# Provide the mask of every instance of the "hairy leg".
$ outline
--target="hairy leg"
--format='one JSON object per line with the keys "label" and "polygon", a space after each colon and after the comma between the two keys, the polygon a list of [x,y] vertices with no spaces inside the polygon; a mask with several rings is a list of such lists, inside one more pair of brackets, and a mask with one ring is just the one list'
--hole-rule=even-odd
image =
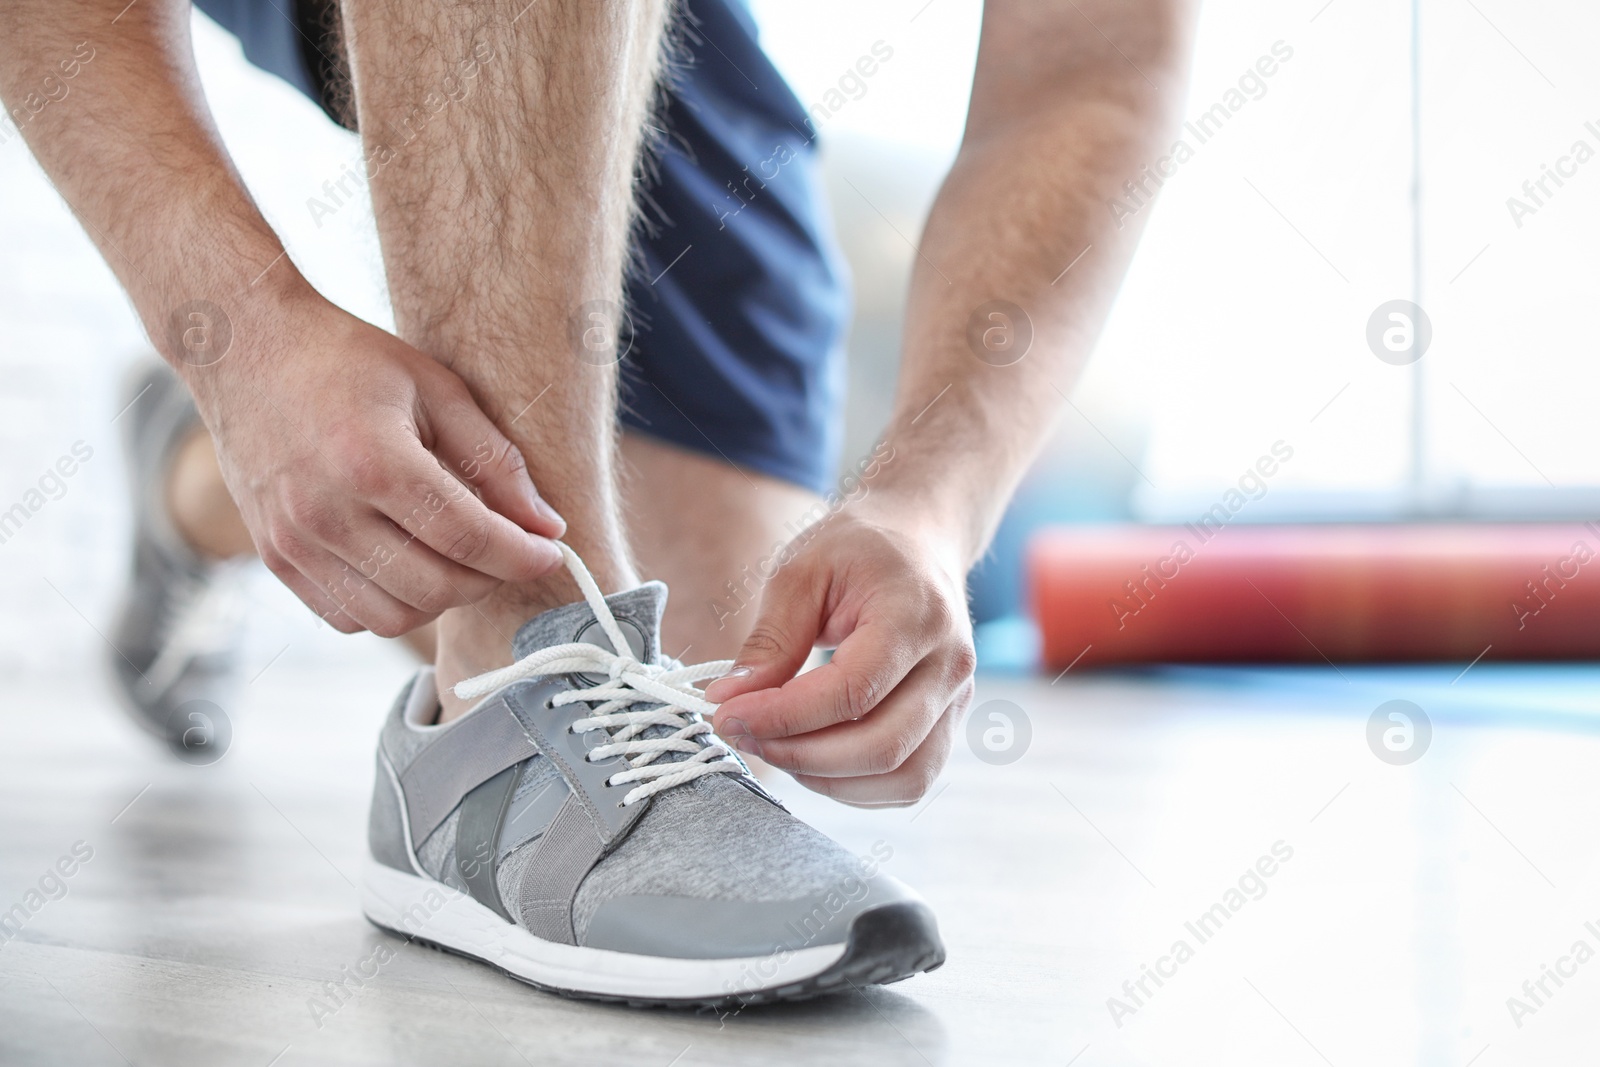
{"label": "hairy leg", "polygon": [[[671,589],[663,631],[663,651],[690,662],[733,657],[754,624],[763,568],[796,531],[819,498],[799,486],[629,432],[622,438],[623,496],[628,533],[644,577],[665,580]],[[685,506],[693,509],[694,521],[685,521]]]}
{"label": "hairy leg", "polygon": [[256,554],[253,540],[225,484],[211,436],[203,426],[197,424],[174,449],[166,486],[167,510],[176,531],[196,554],[208,560]]}
{"label": "hairy leg", "polygon": [[[640,137],[655,87],[665,0],[512,0],[506,4],[440,0],[345,0],[344,29],[387,277],[400,337],[445,363],[465,380],[479,404],[521,452],[521,457],[485,456],[485,463],[525,461],[539,492],[568,520],[567,540],[588,562],[604,592],[635,584],[614,486],[616,368],[572,334],[604,320],[620,300]],[[437,664],[446,720],[466,710],[447,688],[466,677],[510,662],[510,636],[531,614],[578,598],[571,580],[564,573],[531,584],[505,586],[485,601],[441,615]]]}

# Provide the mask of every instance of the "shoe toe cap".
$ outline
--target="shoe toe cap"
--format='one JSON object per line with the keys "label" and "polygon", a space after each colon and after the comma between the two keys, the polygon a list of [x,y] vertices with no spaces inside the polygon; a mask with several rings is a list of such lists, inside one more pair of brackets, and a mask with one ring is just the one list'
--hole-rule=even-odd
{"label": "shoe toe cap", "polygon": [[[677,895],[627,894],[604,901],[595,911],[581,937],[583,946],[630,953],[688,959],[747,958],[847,942],[865,929],[879,926],[904,928],[908,935],[938,944],[930,912],[916,893],[888,875],[848,879],[795,899],[764,901],[709,899]],[[926,924],[905,924],[903,916],[909,912],[927,913]],[[891,913],[897,917],[893,923],[886,922]]]}

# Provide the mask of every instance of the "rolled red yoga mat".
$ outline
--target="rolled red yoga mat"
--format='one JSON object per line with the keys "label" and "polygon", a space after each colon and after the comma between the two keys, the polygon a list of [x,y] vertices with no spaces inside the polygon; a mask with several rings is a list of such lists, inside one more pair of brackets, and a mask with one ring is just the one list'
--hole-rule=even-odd
{"label": "rolled red yoga mat", "polygon": [[1600,658],[1600,523],[1468,525],[1464,524],[1151,526],[1139,525],[1060,527],[1040,531],[1029,545],[1028,575],[1034,613],[1042,631],[1045,663],[1051,668],[1153,662],[1317,662]]}

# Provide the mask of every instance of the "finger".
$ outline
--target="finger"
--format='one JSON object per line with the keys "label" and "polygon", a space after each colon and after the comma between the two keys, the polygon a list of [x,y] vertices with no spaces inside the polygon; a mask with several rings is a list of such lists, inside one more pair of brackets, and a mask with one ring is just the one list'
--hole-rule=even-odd
{"label": "finger", "polygon": [[914,805],[927,794],[948,760],[957,726],[970,695],[968,689],[943,713],[921,746],[897,769],[887,774],[862,777],[830,777],[798,775],[794,779],[808,789],[848,805],[865,808],[904,807]]}
{"label": "finger", "polygon": [[377,512],[370,512],[350,522],[325,527],[317,541],[365,579],[372,581],[399,601],[432,617],[447,609],[481,600],[502,586],[501,581],[451,561],[395,527],[391,521]]}
{"label": "finger", "polygon": [[336,602],[315,582],[305,576],[284,557],[273,549],[267,548],[258,551],[263,563],[292,593],[317,615],[335,629],[346,634],[360,632],[365,629],[355,620],[346,614]]}
{"label": "finger", "polygon": [[933,634],[923,632],[919,621],[916,633],[909,633],[885,612],[864,618],[844,640],[828,663],[792,679],[778,688],[743,694],[723,703],[713,718],[719,734],[731,738],[742,732],[761,740],[807,733],[864,716],[892,691],[932,647]]}
{"label": "finger", "polygon": [[428,397],[424,413],[426,433],[430,433],[432,452],[455,474],[480,491],[484,504],[525,530],[555,539],[565,534],[566,522],[538,493],[521,452],[482,411],[463,387],[443,390],[441,395]]}
{"label": "finger", "polygon": [[400,602],[327,549],[293,533],[278,532],[273,538],[273,553],[262,555],[270,569],[310,606],[342,632],[354,632],[350,627],[339,625],[339,616],[356,624],[355,629],[365,629],[381,636],[394,637],[416,628],[434,617]]}
{"label": "finger", "polygon": [[563,565],[559,550],[551,540],[525,531],[503,515],[498,514],[447,472],[416,438],[407,437],[395,443],[393,472],[358,487],[382,513],[405,531],[447,559],[478,572],[506,581],[525,583],[542,577]]}
{"label": "finger", "polygon": [[918,750],[954,696],[945,672],[939,664],[926,660],[911,671],[896,689],[866,717],[800,735],[761,741],[751,738],[737,747],[791,774],[824,777],[880,776],[897,770]]}
{"label": "finger", "polygon": [[706,699],[714,703],[724,702],[743,694],[780,686],[794,677],[805,663],[821,632],[828,582],[817,579],[810,567],[790,566],[779,570],[762,594],[760,610],[753,628],[740,649],[729,672],[709,685],[705,691]]}

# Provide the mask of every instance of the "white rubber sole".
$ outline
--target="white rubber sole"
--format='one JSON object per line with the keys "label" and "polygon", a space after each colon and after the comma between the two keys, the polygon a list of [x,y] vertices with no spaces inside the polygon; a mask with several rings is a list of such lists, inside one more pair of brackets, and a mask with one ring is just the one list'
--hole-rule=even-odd
{"label": "white rubber sole", "polygon": [[742,997],[799,983],[826,971],[846,954],[846,944],[819,946],[752,957],[713,959],[683,959],[642,955],[560,944],[542,939],[507,921],[469,896],[433,880],[409,874],[369,859],[363,874],[362,907],[369,920],[402,936],[421,939],[492,965],[534,985],[556,991],[599,997],[654,1001],[705,1001]]}

